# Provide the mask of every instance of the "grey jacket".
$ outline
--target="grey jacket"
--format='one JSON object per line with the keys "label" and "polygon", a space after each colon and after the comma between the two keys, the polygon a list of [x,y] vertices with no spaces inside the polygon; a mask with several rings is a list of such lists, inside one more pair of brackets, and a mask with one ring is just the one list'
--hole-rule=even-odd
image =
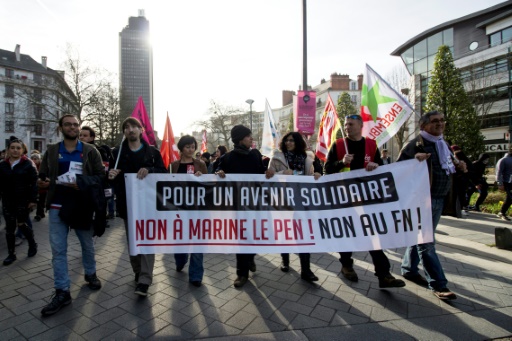
{"label": "grey jacket", "polygon": [[511,179],[512,175],[512,154],[509,153],[504,157],[499,160],[496,165],[496,180],[498,184],[499,185],[503,185],[503,183],[512,183]]}

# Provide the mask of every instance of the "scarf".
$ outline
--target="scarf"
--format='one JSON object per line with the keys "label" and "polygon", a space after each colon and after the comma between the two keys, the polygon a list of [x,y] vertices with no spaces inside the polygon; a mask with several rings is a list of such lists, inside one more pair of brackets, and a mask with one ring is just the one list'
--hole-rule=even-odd
{"label": "scarf", "polygon": [[452,154],[449,149],[447,144],[444,140],[443,135],[437,136],[432,135],[427,132],[422,130],[420,134],[424,139],[435,144],[436,149],[441,167],[445,170],[447,175],[452,174],[456,172],[455,167],[452,161]]}
{"label": "scarf", "polygon": [[297,154],[289,151],[285,151],[284,154],[288,164],[288,167],[294,171],[294,176],[295,174],[300,175],[305,175],[305,162],[307,155]]}
{"label": "scarf", "polygon": [[251,149],[246,147],[238,144],[234,146],[233,152],[236,153],[244,155],[248,155]]}

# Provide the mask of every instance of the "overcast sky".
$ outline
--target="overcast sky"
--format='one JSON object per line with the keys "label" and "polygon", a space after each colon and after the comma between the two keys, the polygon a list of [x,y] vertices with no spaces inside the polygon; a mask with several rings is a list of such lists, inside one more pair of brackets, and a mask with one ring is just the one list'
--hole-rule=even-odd
{"label": "overcast sky", "polygon": [[[254,99],[253,110],[262,112],[266,98],[274,108],[282,106],[282,90],[297,90],[302,81],[302,0],[144,0],[0,0],[0,48],[13,51],[16,44],[21,44],[21,52],[40,62],[42,56],[48,56],[48,67],[59,69],[64,59],[64,49],[67,43],[74,44],[89,63],[118,73],[119,33],[127,24],[129,16],[137,16],[139,9],[143,9],[150,24],[154,57],[154,91],[155,129],[162,133],[168,111],[175,135],[193,131],[193,123],[205,117],[210,100],[248,110],[247,98]],[[363,72],[365,62],[384,77],[401,62],[400,58],[389,56],[393,50],[414,36],[432,27],[502,2],[501,0],[388,0],[347,1],[343,0],[309,0],[308,5],[308,84],[315,86],[335,72],[349,75],[354,79]]]}

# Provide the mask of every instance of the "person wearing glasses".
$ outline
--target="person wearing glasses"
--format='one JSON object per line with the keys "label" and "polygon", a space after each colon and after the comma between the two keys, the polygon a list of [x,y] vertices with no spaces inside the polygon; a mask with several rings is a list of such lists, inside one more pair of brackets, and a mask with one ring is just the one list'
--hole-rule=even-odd
{"label": "person wearing glasses", "polygon": [[[369,139],[362,136],[363,121],[360,115],[352,115],[345,118],[344,129],[347,137],[338,139],[330,148],[324,168],[325,174],[332,174],[344,171],[363,169],[370,171],[374,170],[383,164],[375,140]],[[379,278],[379,288],[400,287],[405,286],[405,282],[392,276],[390,272],[390,263],[386,255],[383,250],[373,250],[368,252],[370,253],[375,269],[375,275]],[[342,266],[341,273],[347,280],[358,282],[358,276],[353,267],[352,252],[339,252]]]}
{"label": "person wearing glasses", "polygon": [[29,219],[29,214],[37,205],[37,170],[33,162],[26,156],[27,148],[25,144],[19,139],[15,138],[11,138],[8,145],[8,157],[3,160],[0,164],[0,192],[3,203],[3,213],[6,223],[6,236],[8,256],[3,262],[3,265],[10,265],[17,259],[15,251],[15,233],[17,226],[28,241],[29,245],[28,253],[28,257],[34,257],[37,253],[37,246],[32,229],[26,224]]}
{"label": "person wearing glasses", "polygon": [[[420,129],[420,134],[406,144],[400,152],[397,162],[416,158],[419,162],[427,161],[430,181],[430,192],[432,208],[432,220],[434,233],[439,221],[445,204],[445,200],[453,184],[453,176],[456,172],[456,168],[464,169],[466,165],[463,161],[458,161],[458,165],[454,165],[455,159],[451,152],[450,147],[443,137],[446,121],[443,113],[436,111],[430,111],[421,116],[419,121]],[[436,252],[435,241],[407,247],[402,260],[401,269],[404,278],[422,286],[428,286],[436,297],[442,300],[452,300],[458,297],[447,288],[448,283],[441,264]],[[420,276],[418,267],[421,260],[426,277]]]}
{"label": "person wearing glasses", "polygon": [[[268,168],[277,174],[290,175],[299,175],[314,176],[315,180],[319,178],[322,174],[314,172],[314,167],[313,165],[314,157],[307,154],[306,151],[307,145],[299,132],[290,132],[283,136],[279,146],[281,151],[275,150],[269,164]],[[301,278],[309,282],[318,281],[318,277],[310,270],[310,253],[299,253],[299,257],[301,266]],[[288,253],[281,253],[282,261],[281,270],[288,273],[290,260]]]}
{"label": "person wearing glasses", "polygon": [[46,208],[49,213],[49,236],[52,253],[52,262],[55,293],[50,303],[42,308],[41,315],[46,316],[55,314],[62,308],[71,303],[70,288],[71,284],[68,270],[67,251],[67,240],[70,228],[74,230],[80,242],[82,250],[82,260],[85,274],[84,278],[91,290],[99,290],[102,285],[96,274],[95,250],[93,237],[95,233],[93,217],[96,213],[91,205],[92,201],[87,194],[91,186],[84,185],[83,181],[94,181],[99,184],[104,180],[105,170],[99,153],[94,146],[79,141],[80,123],[77,117],[68,113],[59,119],[58,128],[63,136],[63,141],[48,146],[41,163],[38,184],[39,188],[48,190],[46,201]]}

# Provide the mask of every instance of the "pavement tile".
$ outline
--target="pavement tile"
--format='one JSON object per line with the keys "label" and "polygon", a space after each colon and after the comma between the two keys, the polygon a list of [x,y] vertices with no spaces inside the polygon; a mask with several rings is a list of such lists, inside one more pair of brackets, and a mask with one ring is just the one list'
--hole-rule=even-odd
{"label": "pavement tile", "polygon": [[218,337],[222,337],[216,340],[224,340],[230,339],[230,336],[235,335],[239,335],[242,331],[242,330],[220,322],[215,321],[206,328],[200,333],[194,336],[198,339],[203,338],[208,338],[209,341],[214,340]]}
{"label": "pavement tile", "polygon": [[319,305],[317,305],[313,310],[310,315],[314,318],[327,322],[330,322],[336,311],[335,309],[329,308]]}
{"label": "pavement tile", "polygon": [[111,335],[122,329],[122,327],[112,321],[103,324],[99,324],[95,327],[89,331],[80,336],[84,337],[87,340],[92,340],[109,339]]}
{"label": "pavement tile", "polygon": [[[159,318],[154,318],[132,330],[134,334],[143,339],[153,338],[155,333],[167,327],[171,326],[177,329],[179,327],[174,326],[167,321]],[[162,337],[167,334],[161,334]]]}
{"label": "pavement tile", "polygon": [[257,316],[242,332],[242,334],[248,334],[246,335],[257,334],[268,333],[282,331],[287,329],[284,325],[271,321],[258,317]]}

